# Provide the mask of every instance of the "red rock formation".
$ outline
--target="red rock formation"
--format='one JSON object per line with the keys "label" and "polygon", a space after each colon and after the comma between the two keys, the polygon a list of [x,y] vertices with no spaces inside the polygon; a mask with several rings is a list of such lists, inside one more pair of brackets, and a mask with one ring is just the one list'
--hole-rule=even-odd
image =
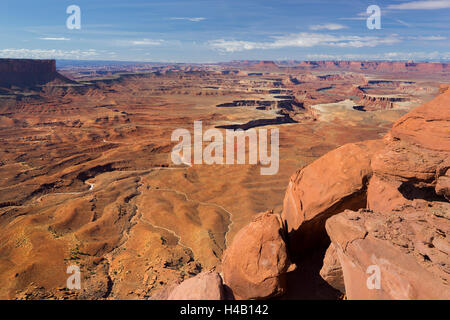
{"label": "red rock formation", "polygon": [[272,61],[260,61],[258,64],[252,65],[248,67],[249,70],[262,71],[275,71],[280,70],[280,67]]}
{"label": "red rock formation", "polygon": [[445,168],[442,169],[444,170],[439,170],[436,181],[436,185],[435,190],[437,195],[439,195],[443,196],[448,200],[450,201],[450,170],[447,163]]}
{"label": "red rock formation", "polygon": [[279,70],[282,68],[292,70],[306,70],[341,71],[361,72],[398,73],[420,73],[424,74],[431,73],[442,73],[450,71],[450,63],[426,62],[416,62],[418,63],[399,61],[332,61],[310,61],[290,62],[282,61],[277,64],[271,61],[247,62],[249,61],[233,61],[222,65],[240,68],[248,67],[261,70],[274,71]]}
{"label": "red rock formation", "polygon": [[392,61],[382,61],[378,62],[372,61],[369,62],[365,61],[304,61],[297,65],[299,68],[312,69],[340,70],[357,71],[400,72],[448,72],[450,69],[450,63],[434,63],[424,62],[416,63]]}
{"label": "red rock formation", "polygon": [[372,170],[370,164],[372,155],[384,145],[380,141],[369,141],[360,143],[346,145],[327,154],[301,170],[292,176],[285,194],[282,217],[288,228],[291,243],[296,243],[292,248],[294,255],[314,248],[327,241],[323,234],[324,223],[327,218],[342,211],[347,208],[357,209],[365,206],[366,202],[365,190],[368,181],[372,174]]}
{"label": "red rock formation", "polygon": [[[326,230],[337,252],[343,271],[347,296],[351,299],[415,299],[448,297],[450,288],[446,274],[450,244],[446,235],[450,230],[450,206],[446,200],[449,196],[450,116],[450,90],[401,118],[383,140],[365,142],[346,145],[327,154],[293,175],[286,193],[282,215],[289,232],[291,254],[305,256],[309,250],[319,248],[329,240],[322,230],[326,220]],[[383,265],[384,288],[380,291],[370,291],[365,284],[367,266],[376,262]],[[327,252],[322,273],[325,280],[333,282],[329,272],[339,265],[333,261],[332,252]],[[384,225],[382,242],[376,235],[373,240],[368,234],[379,231]],[[366,207],[378,213],[362,210],[357,213],[339,213],[347,209],[356,210]],[[391,220],[394,216],[400,219],[394,227]],[[422,276],[429,284],[420,282]],[[427,264],[419,263],[425,259]],[[406,238],[401,238],[402,233]]]}
{"label": "red rock formation", "polygon": [[342,268],[337,253],[336,248],[333,243],[331,243],[325,254],[324,260],[323,261],[323,265],[320,271],[321,277],[334,288],[338,290],[343,293],[345,293],[345,289],[344,278]]}
{"label": "red rock formation", "polygon": [[283,235],[284,231],[279,216],[271,212],[267,212],[257,216],[251,223],[239,231],[235,237],[231,246],[225,251],[222,263],[224,279],[225,284],[230,288],[233,294],[236,299],[265,299],[283,294],[285,290],[285,274],[294,269],[294,265],[291,265],[287,252],[286,246]]}
{"label": "red rock formation", "polygon": [[441,84],[439,90],[440,93],[444,93],[446,91],[450,88],[450,84]]}
{"label": "red rock formation", "polygon": [[390,109],[394,108],[396,102],[400,102],[408,100],[406,98],[398,97],[376,96],[374,96],[363,94],[362,99],[358,102],[365,107],[364,109],[368,111],[383,110]]}
{"label": "red rock formation", "polygon": [[445,152],[450,152],[450,91],[448,90],[431,101],[415,109],[398,120],[391,130],[391,135],[393,139],[399,139],[414,145],[419,145],[426,149]]}
{"label": "red rock formation", "polygon": [[56,64],[55,60],[43,60],[21,59],[0,59],[0,87],[10,87],[11,85],[20,86],[32,86],[41,85],[54,80],[57,79],[67,82],[72,82],[56,72]]}
{"label": "red rock formation", "polygon": [[180,284],[172,289],[172,290],[168,295],[167,300],[220,300],[224,299],[224,290],[222,282],[222,279],[218,273],[214,272],[206,272],[198,275],[185,281]]}
{"label": "red rock formation", "polygon": [[40,73],[51,73],[56,72],[56,60],[43,60],[21,59],[0,59],[0,71],[3,76],[3,73],[13,72],[22,73],[31,73],[35,74]]}
{"label": "red rock formation", "polygon": [[272,61],[260,61],[258,64],[258,66],[266,66],[277,67],[277,65]]}
{"label": "red rock formation", "polygon": [[362,98],[364,95],[364,91],[359,87],[361,86],[355,86],[357,87],[353,87],[347,92],[351,95],[355,96],[360,97]]}
{"label": "red rock formation", "polygon": [[[330,236],[343,270],[347,299],[450,299],[449,274],[449,261],[450,247],[446,236],[450,231],[450,225],[449,216],[443,217],[438,214],[439,206],[445,205],[447,214],[449,213],[450,205],[446,203],[431,207],[427,206],[406,207],[401,211],[389,214],[361,210],[357,212],[346,211],[329,219],[326,224],[327,231]],[[379,286],[375,285],[378,279]]]}

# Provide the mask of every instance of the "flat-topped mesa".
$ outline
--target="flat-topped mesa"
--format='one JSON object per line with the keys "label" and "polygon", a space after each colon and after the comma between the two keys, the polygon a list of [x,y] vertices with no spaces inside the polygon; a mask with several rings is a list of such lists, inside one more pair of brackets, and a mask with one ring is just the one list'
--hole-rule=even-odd
{"label": "flat-topped mesa", "polygon": [[248,67],[249,70],[262,71],[268,71],[268,72],[272,71],[276,71],[280,69],[280,68],[275,62],[271,61],[260,61],[259,63]]}
{"label": "flat-topped mesa", "polygon": [[56,71],[56,60],[44,60],[22,59],[0,59],[0,86],[9,87],[13,85],[18,86],[28,86],[39,85],[54,80],[58,75]]}
{"label": "flat-topped mesa", "polygon": [[371,95],[363,94],[362,98],[360,102],[365,107],[364,110],[369,111],[382,110],[391,109],[395,107],[396,103],[400,102],[407,101],[408,99],[404,97],[389,96],[375,95]]}
{"label": "flat-topped mesa", "polygon": [[277,66],[273,61],[267,60],[263,60],[259,62],[258,65],[263,66]]}
{"label": "flat-topped mesa", "polygon": [[303,102],[297,101],[294,96],[277,96],[278,100],[235,100],[232,102],[219,104],[215,107],[244,107],[248,106],[251,107],[255,107],[260,110],[266,110],[283,109],[287,111],[300,111],[304,110]]}

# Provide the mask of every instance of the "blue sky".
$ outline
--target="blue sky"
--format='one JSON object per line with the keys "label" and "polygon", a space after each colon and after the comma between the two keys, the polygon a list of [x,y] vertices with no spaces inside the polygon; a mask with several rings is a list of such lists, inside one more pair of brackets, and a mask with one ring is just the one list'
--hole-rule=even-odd
{"label": "blue sky", "polygon": [[[450,61],[450,0],[393,1],[354,0],[350,1],[328,0],[259,0],[191,0],[156,0],[152,1],[136,0],[2,0],[0,14],[0,57],[143,61],[166,62],[211,62],[250,59],[278,60],[373,59],[402,60],[433,60]],[[70,5],[78,5],[81,9],[81,29],[69,30],[66,26],[67,15],[66,8]],[[366,25],[367,7],[375,4],[381,8],[381,29],[369,30]]]}

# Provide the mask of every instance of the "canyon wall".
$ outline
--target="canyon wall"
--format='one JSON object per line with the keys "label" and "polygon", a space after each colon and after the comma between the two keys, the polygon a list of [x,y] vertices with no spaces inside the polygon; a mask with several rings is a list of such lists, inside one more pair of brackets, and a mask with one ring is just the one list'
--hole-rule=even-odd
{"label": "canyon wall", "polygon": [[304,61],[296,66],[303,68],[310,69],[343,70],[354,71],[366,71],[389,72],[441,72],[450,71],[450,63],[435,63],[421,62],[415,63],[411,62],[385,61],[381,61],[377,62],[373,61],[367,62],[369,61]]}
{"label": "canyon wall", "polygon": [[55,60],[43,60],[21,59],[0,59],[0,86],[9,87],[13,85],[18,86],[30,86],[39,85],[51,81],[57,77]]}
{"label": "canyon wall", "polygon": [[371,72],[386,72],[390,73],[409,72],[423,73],[446,72],[450,72],[450,63],[436,62],[387,61],[346,61],[331,60],[327,61],[277,61],[277,63],[270,61],[233,61],[221,64],[221,65],[234,68],[244,68],[248,70],[276,72],[287,68],[293,70],[312,70],[335,71]]}

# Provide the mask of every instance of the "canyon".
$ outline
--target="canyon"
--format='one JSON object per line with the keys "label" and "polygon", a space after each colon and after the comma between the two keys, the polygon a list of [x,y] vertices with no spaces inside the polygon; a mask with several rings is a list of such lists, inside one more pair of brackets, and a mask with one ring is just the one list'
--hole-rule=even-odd
{"label": "canyon", "polygon": [[[449,115],[448,64],[391,62],[254,62],[236,61],[219,64],[103,64],[99,66],[68,64],[56,70],[55,61],[0,60],[0,283],[0,299],[379,299],[416,299],[444,297],[448,294],[448,191]],[[279,171],[273,175],[260,175],[260,164],[173,164],[170,155],[177,142],[171,140],[171,133],[183,127],[192,133],[194,121],[202,121],[203,130],[215,129],[225,133],[225,129],[279,129]],[[379,263],[381,268],[381,291],[367,291],[364,275],[368,266]],[[80,290],[66,288],[67,266],[78,265],[82,276]],[[420,283],[415,274],[429,279],[430,286]]]}

